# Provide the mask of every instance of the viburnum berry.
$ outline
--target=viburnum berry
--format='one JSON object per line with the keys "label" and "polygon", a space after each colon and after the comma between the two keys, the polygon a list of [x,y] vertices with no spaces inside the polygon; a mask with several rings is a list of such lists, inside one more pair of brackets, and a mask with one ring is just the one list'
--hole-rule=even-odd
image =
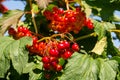
{"label": "viburnum berry", "polygon": [[63,42],[64,46],[65,49],[70,48],[70,43],[67,41],[65,41]]}
{"label": "viburnum berry", "polygon": [[72,53],[71,51],[65,51],[62,56],[64,59],[67,59],[71,57]]}
{"label": "viburnum berry", "polygon": [[62,70],[62,66],[58,64],[56,67],[56,71],[61,71]]}
{"label": "viburnum berry", "polygon": [[58,62],[58,58],[56,57],[52,57],[52,56],[48,59],[50,59],[50,62]]}
{"label": "viburnum berry", "polygon": [[65,47],[66,46],[62,43],[59,43],[57,46],[58,50],[63,50]]}
{"label": "viburnum berry", "polygon": [[50,70],[51,66],[50,63],[44,63],[43,66],[45,70]]}
{"label": "viburnum berry", "polygon": [[16,32],[14,28],[9,28],[8,32],[11,36],[12,35],[16,34]]}
{"label": "viburnum berry", "polygon": [[51,55],[49,56],[58,57],[59,53],[57,49],[50,49],[49,54]]}
{"label": "viburnum berry", "polygon": [[79,51],[79,45],[76,43],[75,42],[72,46],[72,50],[75,51]]}
{"label": "viburnum berry", "polygon": [[45,56],[43,57],[42,58],[42,62],[45,63],[49,63],[50,61],[49,57]]}
{"label": "viburnum berry", "polygon": [[32,36],[33,44],[36,44],[38,40],[38,38],[34,36]]}

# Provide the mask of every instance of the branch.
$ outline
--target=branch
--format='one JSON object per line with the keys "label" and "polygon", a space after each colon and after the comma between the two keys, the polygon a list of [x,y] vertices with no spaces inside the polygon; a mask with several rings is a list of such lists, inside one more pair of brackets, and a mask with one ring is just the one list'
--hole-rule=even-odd
{"label": "branch", "polygon": [[86,35],[76,38],[75,41],[78,41],[89,37],[94,36],[96,37],[97,35],[94,31],[93,33]]}
{"label": "branch", "polygon": [[32,2],[31,1],[33,0],[29,0],[30,8],[31,8],[32,18],[33,26],[34,24],[35,33],[38,33],[37,25],[36,24],[34,16],[35,16],[34,12],[32,10]]}
{"label": "branch", "polygon": [[116,32],[120,33],[120,30],[107,30],[110,32]]}

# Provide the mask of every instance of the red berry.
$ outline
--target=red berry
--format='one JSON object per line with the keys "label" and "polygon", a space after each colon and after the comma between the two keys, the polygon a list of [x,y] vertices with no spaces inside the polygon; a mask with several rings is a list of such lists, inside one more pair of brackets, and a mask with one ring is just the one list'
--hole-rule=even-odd
{"label": "red berry", "polygon": [[62,66],[58,64],[56,67],[56,71],[61,71],[62,70]]}
{"label": "red berry", "polygon": [[50,70],[51,65],[48,63],[44,63],[43,66],[45,70]]}
{"label": "red berry", "polygon": [[58,64],[57,63],[57,62],[51,62],[52,67],[53,67],[55,70]]}
{"label": "red berry", "polygon": [[22,31],[23,32],[25,33],[29,32],[29,29],[25,27],[24,27]]}
{"label": "red berry", "polygon": [[65,45],[63,43],[59,43],[57,47],[60,51],[61,50],[65,49]]}
{"label": "red berry", "polygon": [[65,59],[67,59],[71,57],[72,53],[71,51],[65,51],[65,52],[62,57]]}
{"label": "red berry", "polygon": [[76,21],[75,17],[70,17],[69,20],[71,22],[75,22]]}
{"label": "red berry", "polygon": [[64,12],[64,10],[60,8],[59,7],[58,14],[63,14]]}
{"label": "red berry", "polygon": [[50,49],[49,53],[51,56],[58,57],[59,53],[57,49]]}
{"label": "red berry", "polygon": [[66,49],[69,48],[70,48],[70,43],[68,41],[64,41],[63,43]]}
{"label": "red berry", "polygon": [[10,28],[8,31],[9,34],[11,35],[15,35],[16,34],[16,30],[15,32],[14,28]]}
{"label": "red berry", "polygon": [[45,63],[49,63],[50,62],[49,57],[45,56],[42,58],[42,62]]}
{"label": "red berry", "polygon": [[76,43],[75,42],[72,46],[72,50],[77,51],[79,51],[79,45]]}
{"label": "red berry", "polygon": [[55,57],[50,57],[50,62],[58,62],[58,59]]}
{"label": "red berry", "polygon": [[23,28],[24,27],[20,26],[16,29],[18,29],[18,32],[23,32]]}
{"label": "red berry", "polygon": [[38,40],[38,38],[34,36],[32,37],[33,41],[33,44],[36,44]]}

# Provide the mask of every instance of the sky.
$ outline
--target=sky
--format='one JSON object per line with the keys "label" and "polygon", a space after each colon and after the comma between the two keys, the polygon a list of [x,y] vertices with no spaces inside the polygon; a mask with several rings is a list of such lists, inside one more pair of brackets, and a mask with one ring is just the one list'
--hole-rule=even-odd
{"label": "sky", "polygon": [[[25,4],[25,2],[22,2],[18,0],[14,1],[10,0],[3,2],[4,5],[10,9],[8,10],[13,10],[17,9],[24,10]],[[117,38],[116,40],[113,40],[114,45],[118,48],[120,47],[120,42]],[[120,12],[119,11],[115,11],[115,13],[114,14],[120,17]],[[113,37],[116,37],[116,34],[115,33],[111,33]]]}

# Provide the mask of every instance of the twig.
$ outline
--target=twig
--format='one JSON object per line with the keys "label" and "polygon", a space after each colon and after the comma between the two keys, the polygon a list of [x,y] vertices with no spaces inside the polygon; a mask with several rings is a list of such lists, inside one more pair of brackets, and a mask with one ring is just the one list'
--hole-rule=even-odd
{"label": "twig", "polygon": [[65,0],[67,10],[69,10],[69,4],[68,0]]}
{"label": "twig", "polygon": [[120,33],[120,30],[107,30],[110,32],[116,32]]}
{"label": "twig", "polygon": [[86,35],[76,38],[75,41],[77,41],[87,38],[92,36],[96,36],[97,35],[94,31],[93,33]]}
{"label": "twig", "polygon": [[38,33],[37,25],[36,24],[34,16],[35,16],[35,15],[32,9],[32,2],[31,1],[33,0],[29,0],[30,8],[31,8],[32,18],[33,26],[34,24],[35,33]]}

